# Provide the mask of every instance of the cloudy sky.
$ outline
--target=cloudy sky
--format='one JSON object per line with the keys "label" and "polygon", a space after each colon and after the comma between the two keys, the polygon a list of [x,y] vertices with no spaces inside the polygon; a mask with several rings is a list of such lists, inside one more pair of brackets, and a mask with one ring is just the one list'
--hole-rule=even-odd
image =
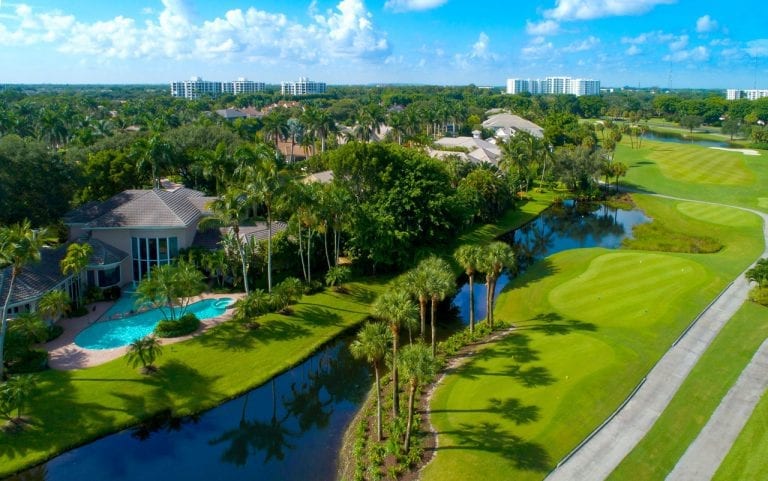
{"label": "cloudy sky", "polygon": [[715,1],[711,0],[545,0],[490,2],[467,0],[31,0],[27,3],[0,0],[0,83],[164,83],[197,75],[210,80],[231,80],[241,76],[273,84],[303,76],[333,84],[405,83],[503,85],[506,78],[562,75],[600,79],[604,86],[743,88],[768,88],[768,32],[762,0]]}

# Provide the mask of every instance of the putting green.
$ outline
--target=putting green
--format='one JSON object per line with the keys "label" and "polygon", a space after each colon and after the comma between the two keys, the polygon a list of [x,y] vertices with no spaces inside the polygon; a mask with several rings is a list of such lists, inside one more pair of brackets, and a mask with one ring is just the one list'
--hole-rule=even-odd
{"label": "putting green", "polygon": [[729,207],[708,204],[689,202],[682,202],[677,205],[677,210],[690,217],[699,220],[710,223],[728,226],[739,227],[746,227],[754,224],[754,215],[748,212]]}
{"label": "putting green", "polygon": [[642,321],[648,324],[654,324],[663,318],[669,306],[673,305],[676,299],[690,291],[698,288],[707,277],[706,271],[701,265],[689,260],[662,254],[634,253],[614,253],[601,256],[593,260],[586,271],[577,277],[558,286],[549,293],[549,300],[554,308],[569,317],[584,319],[603,325],[618,325],[628,327]]}
{"label": "putting green", "polygon": [[755,181],[755,176],[747,167],[743,155],[738,152],[732,152],[685,145],[666,144],[662,147],[657,147],[649,152],[648,158],[656,162],[664,176],[680,182],[702,184],[712,184],[726,186],[743,186],[752,185]]}

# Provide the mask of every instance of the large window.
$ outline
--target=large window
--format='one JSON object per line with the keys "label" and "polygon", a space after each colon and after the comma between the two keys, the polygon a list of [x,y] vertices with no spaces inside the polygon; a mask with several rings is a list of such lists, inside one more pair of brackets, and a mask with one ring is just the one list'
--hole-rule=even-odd
{"label": "large window", "polygon": [[118,266],[97,271],[98,275],[98,285],[101,287],[107,287],[115,285],[119,285],[121,279],[120,270],[120,265],[116,265]]}
{"label": "large window", "polygon": [[146,238],[132,237],[133,280],[138,281],[149,274],[154,266],[168,264],[176,258],[178,254],[178,244],[177,237]]}

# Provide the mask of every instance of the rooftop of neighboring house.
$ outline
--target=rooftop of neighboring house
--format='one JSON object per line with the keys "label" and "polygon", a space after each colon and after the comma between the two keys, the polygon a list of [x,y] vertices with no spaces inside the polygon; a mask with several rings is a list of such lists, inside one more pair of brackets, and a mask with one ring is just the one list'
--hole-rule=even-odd
{"label": "rooftop of neighboring house", "polygon": [[[445,137],[438,140],[435,143],[438,148],[428,150],[429,155],[433,157],[443,159],[451,155],[455,155],[462,159],[475,163],[486,163],[497,164],[501,154],[499,147],[493,143],[476,137],[470,137],[463,136],[459,137]],[[451,149],[460,148],[465,150],[464,152],[456,150],[439,150],[440,146]]]}
{"label": "rooftop of neighboring house", "polygon": [[[222,227],[218,228],[212,228],[196,232],[192,247],[214,250],[220,247],[219,243],[221,239],[230,229],[229,227]],[[269,228],[266,222],[259,221],[252,225],[239,226],[241,239],[248,241],[252,238],[257,241],[266,240],[269,234]],[[287,223],[280,221],[272,221],[272,236],[287,229]]]}
{"label": "rooftop of neighboring house", "polygon": [[[42,248],[40,262],[34,262],[24,265],[14,282],[12,295],[9,304],[11,306],[21,303],[35,300],[67,279],[68,275],[61,274],[60,263],[66,254],[66,246],[61,246],[54,248]],[[0,270],[0,299],[5,300],[10,285],[11,269],[10,266]]]}
{"label": "rooftop of neighboring house", "polygon": [[215,198],[205,196],[202,192],[182,187],[174,186],[168,189],[134,190],[124,191],[103,202],[90,202],[68,213],[63,220],[67,225],[78,225],[87,230],[92,229],[138,227],[157,227],[162,228],[187,227],[197,222],[202,215],[208,212],[207,204]]}
{"label": "rooftop of neighboring house", "polygon": [[334,178],[334,174],[332,170],[327,170],[309,174],[300,181],[305,184],[318,182],[322,184],[327,184],[332,182]]}
{"label": "rooftop of neighboring house", "polygon": [[538,138],[543,138],[543,128],[534,123],[516,115],[507,112],[503,112],[492,115],[486,120],[482,124],[484,128],[496,130],[502,129],[503,136],[510,136],[510,129],[514,131],[524,131]]}

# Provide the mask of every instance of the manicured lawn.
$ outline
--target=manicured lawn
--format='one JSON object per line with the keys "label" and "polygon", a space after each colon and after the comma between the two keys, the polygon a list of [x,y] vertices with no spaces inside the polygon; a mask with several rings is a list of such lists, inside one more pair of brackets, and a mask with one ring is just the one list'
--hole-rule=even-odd
{"label": "manicured lawn", "polygon": [[40,374],[39,392],[28,408],[34,422],[31,428],[19,434],[0,436],[0,476],[6,475],[32,463],[39,462],[74,446],[134,424],[154,413],[170,409],[175,415],[184,415],[210,408],[265,382],[278,373],[298,363],[323,344],[361,321],[368,315],[370,302],[386,285],[384,280],[350,284],[350,294],[339,294],[329,291],[305,297],[291,316],[271,315],[265,317],[260,328],[247,332],[234,323],[226,323],[192,340],[167,346],[158,362],[159,372],[147,377],[128,367],[124,359],[119,359],[97,367],[67,372],[49,371]]}
{"label": "manicured lawn", "polygon": [[503,292],[496,306],[497,318],[516,324],[518,330],[508,338],[489,345],[454,374],[448,376],[435,393],[432,420],[439,433],[438,457],[424,470],[423,480],[474,479],[481,473],[484,480],[543,479],[555,464],[618,406],[685,327],[716,294],[763,251],[758,218],[752,216],[747,220],[737,215],[735,223],[743,226],[706,223],[684,214],[674,201],[640,197],[640,204],[652,218],[666,218],[673,226],[678,219],[716,238],[727,247],[716,254],[674,254],[596,249],[566,251],[539,262]]}
{"label": "manicured lawn", "polygon": [[[768,309],[753,303],[746,303],[723,329],[703,355],[661,416],[651,430],[610,476],[609,480],[662,480],[674,467],[689,445],[696,437],[763,341],[768,337]],[[759,476],[732,476],[722,479],[759,479]],[[759,452],[749,446],[749,457],[759,456]],[[767,450],[763,453],[761,466],[764,474]],[[752,428],[760,429],[758,420]]]}
{"label": "manicured lawn", "polygon": [[760,151],[761,156],[746,156],[741,153],[711,149],[694,145],[644,141],[642,149],[631,149],[628,142],[623,142],[617,149],[615,159],[623,162],[629,166],[627,176],[622,182],[642,190],[686,198],[735,205],[768,211],[768,195],[764,187],[768,184],[768,152]]}
{"label": "manicured lawn", "polygon": [[766,463],[768,456],[768,391],[763,396],[752,415],[713,478],[716,481],[751,480],[765,479],[767,470]]}

